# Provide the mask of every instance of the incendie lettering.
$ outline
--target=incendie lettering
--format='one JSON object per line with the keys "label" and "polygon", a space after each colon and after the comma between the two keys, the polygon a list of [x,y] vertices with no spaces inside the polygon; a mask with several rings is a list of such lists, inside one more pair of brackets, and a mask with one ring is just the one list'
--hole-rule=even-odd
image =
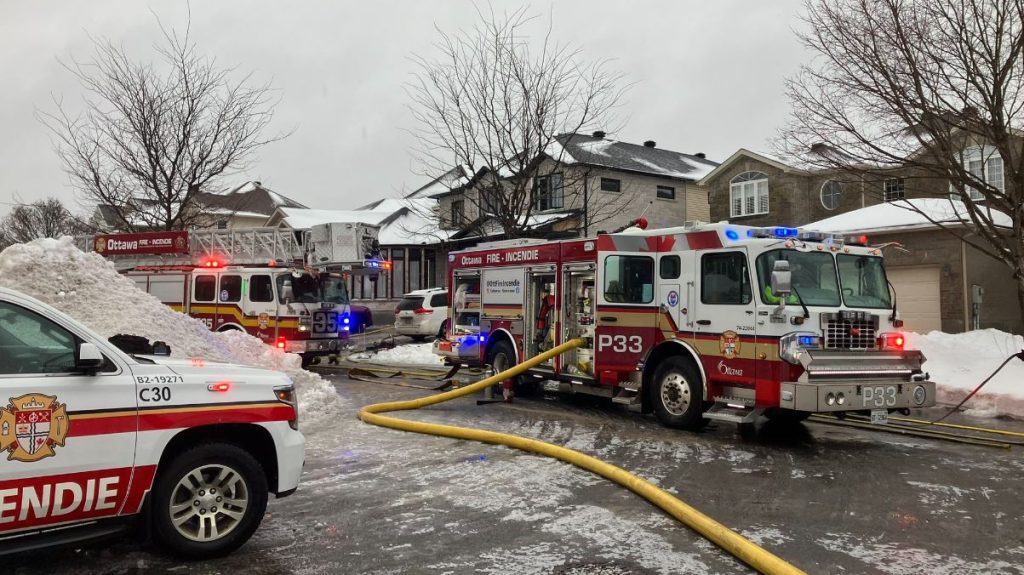
{"label": "incendie lettering", "polygon": [[0,489],[0,524],[5,524],[33,519],[57,518],[99,511],[110,511],[117,507],[119,499],[118,483],[120,479],[117,475],[90,479],[82,483],[74,481],[65,481],[48,484]]}

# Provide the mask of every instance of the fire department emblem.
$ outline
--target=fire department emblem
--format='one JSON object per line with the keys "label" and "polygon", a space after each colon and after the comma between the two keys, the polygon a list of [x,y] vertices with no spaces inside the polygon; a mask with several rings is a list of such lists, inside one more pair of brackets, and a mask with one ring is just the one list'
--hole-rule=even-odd
{"label": "fire department emblem", "polygon": [[106,250],[107,246],[107,242],[106,238],[100,237],[96,237],[94,244],[94,250],[98,253],[103,254]]}
{"label": "fire department emblem", "polygon": [[732,359],[739,355],[741,347],[740,339],[737,333],[731,330],[727,330],[721,334],[720,341],[720,351],[726,359]]}
{"label": "fire department emblem", "polygon": [[179,234],[175,239],[175,248],[179,251],[186,251],[187,245],[187,241],[185,237]]}
{"label": "fire department emblem", "polygon": [[259,329],[264,330],[268,328],[269,324],[270,317],[268,312],[264,312],[259,314],[258,320],[259,324]]}
{"label": "fire department emblem", "polygon": [[34,462],[55,454],[55,446],[64,446],[69,427],[69,420],[66,410],[66,404],[60,404],[55,396],[49,396],[41,394],[27,394],[10,400],[10,404],[4,409],[0,409],[0,449],[8,451],[8,460],[16,460],[24,462]]}

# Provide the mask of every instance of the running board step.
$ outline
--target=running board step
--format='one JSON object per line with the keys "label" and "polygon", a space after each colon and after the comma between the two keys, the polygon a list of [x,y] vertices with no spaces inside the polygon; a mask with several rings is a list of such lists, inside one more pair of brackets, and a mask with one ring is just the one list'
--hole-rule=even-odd
{"label": "running board step", "polygon": [[754,423],[764,410],[760,408],[731,406],[725,403],[716,403],[702,415],[706,419],[743,424]]}
{"label": "running board step", "polygon": [[638,390],[624,389],[620,389],[619,393],[612,398],[613,403],[624,405],[631,411],[640,411],[642,404],[642,398]]}

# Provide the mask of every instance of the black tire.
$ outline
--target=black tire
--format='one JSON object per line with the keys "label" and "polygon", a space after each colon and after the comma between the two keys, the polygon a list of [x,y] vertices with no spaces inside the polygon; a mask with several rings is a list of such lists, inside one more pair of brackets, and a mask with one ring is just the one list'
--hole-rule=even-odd
{"label": "black tire", "polygon": [[437,335],[437,339],[442,340],[446,338],[447,333],[448,319],[442,322]]}
{"label": "black tire", "polygon": [[410,335],[411,339],[416,342],[423,342],[426,340],[427,336],[421,335]]}
{"label": "black tire", "polygon": [[703,413],[703,384],[699,374],[690,361],[678,356],[664,359],[656,370],[652,381],[651,400],[655,414],[661,423],[668,427],[692,430],[700,429],[704,424]]}
{"label": "black tire", "polygon": [[796,425],[806,420],[812,414],[809,412],[800,412],[787,409],[777,408],[766,410],[764,414],[770,421],[780,424],[789,425]]}
{"label": "black tire", "polygon": [[[205,442],[180,454],[159,470],[150,501],[155,542],[173,555],[190,560],[206,559],[227,555],[245,543],[257,529],[265,513],[268,497],[268,487],[264,471],[258,461],[248,452],[232,444]],[[227,532],[210,537],[207,541],[198,540],[210,532],[209,523]],[[181,529],[175,526],[174,519],[184,517],[198,506],[203,514],[194,512],[185,520],[180,522]],[[176,516],[171,509],[172,503],[178,506],[185,504]],[[244,508],[239,512],[239,504],[231,504],[231,500],[246,502]],[[196,471],[205,483],[197,485]],[[237,513],[237,518],[228,514],[228,510]],[[219,502],[222,508],[214,512]],[[223,491],[214,493],[218,486]],[[186,505],[191,498],[192,506]],[[187,482],[187,487],[180,482]]]}
{"label": "black tire", "polygon": [[314,362],[315,356],[308,354],[300,354],[301,362],[301,367],[304,369],[308,367]]}
{"label": "black tire", "polygon": [[[502,339],[491,346],[487,351],[486,360],[487,365],[490,365],[496,374],[515,366],[518,362],[516,355],[512,346],[507,340]],[[512,378],[513,386],[518,380],[518,378]]]}

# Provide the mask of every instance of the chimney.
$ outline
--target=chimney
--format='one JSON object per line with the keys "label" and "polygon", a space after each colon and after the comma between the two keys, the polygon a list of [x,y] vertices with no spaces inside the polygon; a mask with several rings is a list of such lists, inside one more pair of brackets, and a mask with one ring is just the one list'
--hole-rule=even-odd
{"label": "chimney", "polygon": [[262,186],[262,185],[261,181],[253,181],[253,183],[257,186]]}
{"label": "chimney", "polygon": [[599,139],[604,139],[606,135],[606,133],[605,132],[601,130],[597,130],[592,133],[592,137]]}
{"label": "chimney", "polygon": [[696,157],[702,159],[706,159],[706,154],[702,152],[699,152],[695,154]]}
{"label": "chimney", "polygon": [[651,148],[655,148],[656,144],[656,142],[652,140],[646,140],[643,145],[646,147]]}

